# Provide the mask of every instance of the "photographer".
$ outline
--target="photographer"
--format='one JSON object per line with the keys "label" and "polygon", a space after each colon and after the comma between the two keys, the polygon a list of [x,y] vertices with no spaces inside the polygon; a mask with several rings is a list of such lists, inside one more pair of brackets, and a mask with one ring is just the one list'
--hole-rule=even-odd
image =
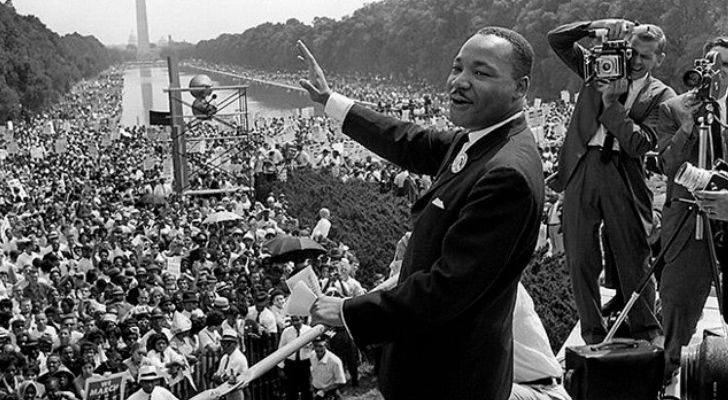
{"label": "photographer", "polygon": [[[583,338],[587,344],[600,343],[608,332],[600,311],[601,303],[598,281],[603,265],[600,237],[600,225],[613,253],[621,293],[631,293],[641,281],[648,268],[649,248],[647,237],[652,218],[652,195],[645,182],[643,159],[646,152],[655,148],[657,143],[654,127],[657,120],[659,104],[675,95],[673,90],[650,74],[664,60],[665,36],[659,26],[645,25],[632,35],[634,24],[626,20],[607,19],[567,24],[548,33],[549,42],[554,51],[569,68],[585,79],[559,155],[559,168],[550,185],[555,191],[564,191],[563,220],[564,242]],[[630,51],[601,57],[593,51],[595,65],[601,62],[612,65],[611,71],[618,70],[619,61],[625,61],[627,68],[621,75],[603,80],[606,68],[594,68],[601,73],[593,73],[586,68],[583,57],[589,52],[577,42],[597,30],[606,31],[609,44],[618,42]],[[633,338],[653,340],[662,333],[654,312],[655,289],[653,282],[644,292],[629,314],[630,333]]]}
{"label": "photographer", "polygon": [[[665,254],[665,264],[660,284],[660,295],[662,302],[665,333],[666,379],[670,379],[680,364],[680,350],[683,345],[687,345],[693,333],[710,290],[712,278],[711,265],[707,240],[695,240],[696,218],[690,217],[677,234],[675,241]],[[664,172],[668,179],[665,206],[663,210],[663,241],[669,239],[679,228],[678,224],[681,218],[688,210],[689,204],[679,199],[692,200],[693,196],[688,190],[674,183],[674,177],[679,167],[686,161],[698,165],[699,129],[696,120],[705,99],[693,90],[672,99],[660,106],[658,130],[660,160]],[[720,69],[721,84],[716,98],[721,122],[726,123],[726,93],[728,70],[728,38],[717,38],[704,45],[704,54],[714,51],[720,54],[723,60]],[[697,198],[701,208],[706,209],[711,218],[727,217],[724,196],[721,192],[702,192]],[[714,148],[709,151],[707,162],[711,166],[716,159],[726,157],[720,127],[717,123],[712,126]]]}

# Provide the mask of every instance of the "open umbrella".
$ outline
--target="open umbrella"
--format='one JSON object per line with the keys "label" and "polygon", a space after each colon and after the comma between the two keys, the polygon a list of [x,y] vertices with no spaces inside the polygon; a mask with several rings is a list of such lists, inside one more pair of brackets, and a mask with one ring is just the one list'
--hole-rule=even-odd
{"label": "open umbrella", "polygon": [[240,215],[227,211],[219,211],[211,214],[207,216],[207,217],[203,222],[203,224],[211,224],[229,221],[240,220],[244,219]]}
{"label": "open umbrella", "polygon": [[268,250],[271,255],[271,259],[276,262],[293,261],[302,260],[308,258],[314,258],[321,254],[325,254],[326,250],[319,244],[313,240],[305,237],[283,236],[278,236],[265,243],[264,246]]}

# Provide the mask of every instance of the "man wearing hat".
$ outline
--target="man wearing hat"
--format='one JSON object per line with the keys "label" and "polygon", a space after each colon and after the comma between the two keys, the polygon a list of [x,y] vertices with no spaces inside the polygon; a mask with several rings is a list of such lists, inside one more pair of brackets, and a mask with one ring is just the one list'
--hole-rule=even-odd
{"label": "man wearing hat", "polygon": [[199,305],[199,300],[196,293],[192,291],[185,291],[183,294],[183,305],[184,309],[182,312],[183,315],[188,318],[191,318],[191,315],[194,310],[200,310]]}
{"label": "man wearing hat", "polygon": [[[234,383],[241,378],[248,368],[248,364],[247,359],[243,353],[239,350],[239,336],[233,329],[224,329],[221,341],[223,353],[218,369],[212,378],[213,382],[220,384],[226,381]],[[227,395],[229,400],[243,400],[243,390],[239,389]]]}
{"label": "man wearing hat", "polygon": [[255,305],[250,307],[249,307],[246,319],[254,321],[261,327],[264,332],[274,334],[278,332],[275,315],[268,309],[269,301],[269,296],[262,290],[255,293]]}
{"label": "man wearing hat", "polygon": [[166,322],[166,314],[162,310],[158,308],[153,308],[151,316],[151,330],[144,335],[140,340],[140,341],[145,348],[148,340],[154,333],[164,334],[169,341],[173,336],[171,332],[168,328],[164,326]]}
{"label": "man wearing hat", "polygon": [[114,286],[111,290],[109,294],[110,299],[107,305],[107,309],[112,308],[116,309],[117,311],[118,318],[123,319],[126,315],[133,307],[132,305],[124,300],[124,296],[125,294],[124,289],[119,286]]}
{"label": "man wearing hat", "polygon": [[326,336],[319,336],[313,342],[314,354],[310,357],[311,367],[311,382],[314,393],[314,400],[340,400],[339,388],[346,383],[342,361],[333,353],[326,348]]}
{"label": "man wearing hat", "polygon": [[127,400],[151,400],[152,398],[155,400],[178,400],[173,394],[159,384],[162,382],[163,378],[159,373],[156,367],[149,365],[140,367],[138,380],[141,387],[138,391],[131,395]]}
{"label": "man wearing hat", "polygon": [[213,302],[213,307],[224,314],[230,308],[230,304],[228,298],[224,297],[216,297],[214,301]]}

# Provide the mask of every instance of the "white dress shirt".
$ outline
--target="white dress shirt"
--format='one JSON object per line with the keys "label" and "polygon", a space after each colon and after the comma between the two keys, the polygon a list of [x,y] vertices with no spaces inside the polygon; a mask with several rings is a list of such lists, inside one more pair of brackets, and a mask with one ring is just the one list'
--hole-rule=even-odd
{"label": "white dress shirt", "polygon": [[[305,324],[301,324],[300,332],[297,332],[294,326],[286,327],[282,332],[278,347],[279,349],[296,339],[298,337],[311,329],[311,327]],[[311,358],[313,353],[312,344],[308,344],[296,352],[288,356],[287,359],[290,360],[295,361],[298,354],[299,360],[306,360]],[[284,363],[282,362],[277,365],[282,368],[284,367]]]}
{"label": "white dress shirt", "polygon": [[514,371],[514,382],[521,383],[552,377],[561,377],[562,373],[561,367],[553,353],[546,332],[540,319],[535,310],[533,300],[520,282],[518,286],[517,297],[513,318]]}
{"label": "white dress shirt", "polygon": [[314,354],[310,357],[311,363],[312,386],[316,389],[321,389],[326,388],[334,384],[346,384],[346,379],[344,374],[342,361],[334,354],[328,350],[326,350],[324,357],[320,359]]}

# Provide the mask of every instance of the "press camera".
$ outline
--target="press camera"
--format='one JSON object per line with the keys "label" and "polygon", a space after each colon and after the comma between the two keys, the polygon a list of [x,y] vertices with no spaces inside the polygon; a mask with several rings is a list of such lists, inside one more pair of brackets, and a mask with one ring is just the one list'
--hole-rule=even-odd
{"label": "press camera", "polygon": [[613,40],[611,41],[605,41],[585,52],[583,70],[585,82],[590,82],[595,79],[612,81],[627,78],[630,72],[630,61],[632,54],[632,50],[627,41],[623,40]]}
{"label": "press camera", "polygon": [[593,79],[611,81],[628,78],[631,72],[631,66],[630,61],[632,57],[633,50],[628,39],[632,35],[636,35],[649,32],[649,25],[629,25],[630,29],[625,31],[626,39],[608,40],[609,29],[603,28],[598,28],[590,32],[590,36],[598,38],[600,43],[585,52],[583,62],[583,77],[586,83],[590,83]]}
{"label": "press camera", "polygon": [[692,89],[697,89],[696,96],[698,100],[705,101],[714,101],[718,99],[718,95],[722,84],[720,70],[722,64],[721,55],[717,52],[713,51],[706,54],[705,57],[695,60],[693,69],[686,71],[683,77],[683,81],[687,88]]}

